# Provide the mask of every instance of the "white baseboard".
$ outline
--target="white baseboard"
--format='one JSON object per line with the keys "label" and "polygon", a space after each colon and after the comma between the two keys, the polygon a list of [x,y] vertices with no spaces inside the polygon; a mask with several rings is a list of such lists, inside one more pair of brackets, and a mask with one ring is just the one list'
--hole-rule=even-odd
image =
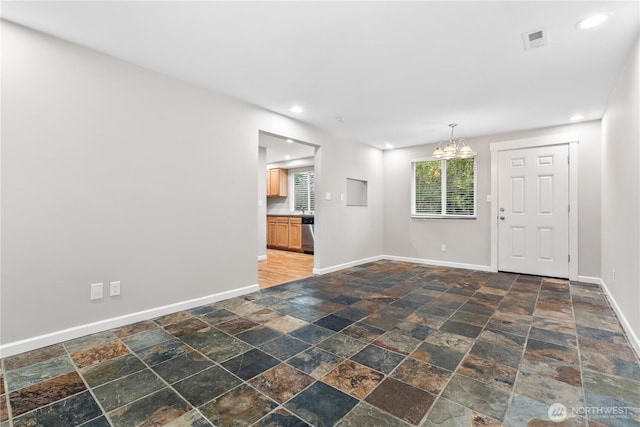
{"label": "white baseboard", "polygon": [[480,271],[491,272],[497,272],[491,266],[483,265],[478,265],[445,261],[427,259],[406,257],[389,255],[385,255],[381,258],[390,260],[430,265],[446,267],[457,268]]}
{"label": "white baseboard", "polygon": [[634,330],[632,328],[626,317],[622,311],[605,283],[600,279],[599,283],[604,290],[605,294],[619,319],[622,326],[632,346],[636,352],[636,356],[637,354],[640,358],[640,341]]}
{"label": "white baseboard", "polygon": [[202,297],[150,309],[82,325],[6,344],[0,346],[0,358],[6,357],[74,339],[87,335],[158,317],[180,311],[185,310],[258,291],[260,286],[256,284]]}
{"label": "white baseboard", "polygon": [[352,267],[363,264],[380,260],[384,258],[384,256],[381,255],[353,261],[346,263],[320,269],[316,268],[312,269],[314,274],[322,275],[333,272]]}
{"label": "white baseboard", "polygon": [[582,283],[595,284],[602,286],[603,286],[603,283],[601,279],[597,277],[585,276],[580,276],[580,274],[577,278],[577,281]]}
{"label": "white baseboard", "polygon": [[321,275],[337,271],[370,262],[378,261],[383,259],[395,261],[408,262],[422,264],[466,269],[471,270],[491,272],[495,272],[496,271],[489,266],[483,265],[477,265],[460,263],[443,261],[418,258],[414,258],[388,255],[381,255],[358,260],[325,268],[319,269],[314,268],[312,273]]}
{"label": "white baseboard", "polygon": [[264,255],[258,255],[257,259],[259,260],[257,261],[262,261],[267,260],[267,256],[266,254]]}

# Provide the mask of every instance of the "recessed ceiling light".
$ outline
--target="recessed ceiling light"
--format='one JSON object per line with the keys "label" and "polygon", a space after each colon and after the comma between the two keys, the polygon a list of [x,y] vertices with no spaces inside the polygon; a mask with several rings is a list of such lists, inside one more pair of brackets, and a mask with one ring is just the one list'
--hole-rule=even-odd
{"label": "recessed ceiling light", "polygon": [[384,148],[387,149],[393,149],[394,145],[389,142],[385,142]]}
{"label": "recessed ceiling light", "polygon": [[301,106],[295,105],[290,108],[290,110],[291,112],[296,113],[300,113],[304,110],[300,107]]}
{"label": "recessed ceiling light", "polygon": [[603,23],[608,20],[608,15],[604,14],[594,15],[589,17],[582,20],[577,24],[577,28],[582,29],[587,29],[595,27]]}
{"label": "recessed ceiling light", "polygon": [[286,142],[290,144],[295,142],[291,139],[286,139]]}
{"label": "recessed ceiling light", "polygon": [[291,156],[289,155],[285,155],[284,159],[286,160],[290,160],[291,158]]}
{"label": "recessed ceiling light", "polygon": [[576,115],[571,116],[569,120],[572,121],[578,121],[583,119],[583,116],[579,114],[574,114]]}

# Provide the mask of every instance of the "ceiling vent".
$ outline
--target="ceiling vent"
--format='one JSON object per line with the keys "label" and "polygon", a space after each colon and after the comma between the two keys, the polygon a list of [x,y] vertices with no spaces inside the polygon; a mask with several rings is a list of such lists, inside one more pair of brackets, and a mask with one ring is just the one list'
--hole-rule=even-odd
{"label": "ceiling vent", "polygon": [[523,39],[525,47],[525,50],[530,50],[543,47],[548,45],[548,41],[547,32],[545,29],[541,29],[530,32],[527,32],[522,34]]}

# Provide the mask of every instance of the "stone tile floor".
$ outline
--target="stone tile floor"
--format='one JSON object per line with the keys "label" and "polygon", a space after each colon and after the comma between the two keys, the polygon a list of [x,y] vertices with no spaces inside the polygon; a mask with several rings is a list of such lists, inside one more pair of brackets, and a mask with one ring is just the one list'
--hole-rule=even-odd
{"label": "stone tile floor", "polygon": [[[560,426],[640,425],[640,365],[599,286],[504,273],[496,274],[383,261],[282,285],[252,294],[126,326],[7,358],[0,364],[0,426],[194,426],[409,426],[549,425]],[[549,407],[560,403],[568,410],[564,422],[551,422]],[[563,412],[550,413],[562,418]]]}

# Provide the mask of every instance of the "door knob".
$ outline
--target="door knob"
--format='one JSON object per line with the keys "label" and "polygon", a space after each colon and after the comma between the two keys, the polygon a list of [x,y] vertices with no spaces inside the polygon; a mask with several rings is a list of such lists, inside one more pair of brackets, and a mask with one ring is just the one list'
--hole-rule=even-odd
{"label": "door knob", "polygon": [[500,216],[499,219],[503,221],[505,220],[505,217],[504,216]]}

